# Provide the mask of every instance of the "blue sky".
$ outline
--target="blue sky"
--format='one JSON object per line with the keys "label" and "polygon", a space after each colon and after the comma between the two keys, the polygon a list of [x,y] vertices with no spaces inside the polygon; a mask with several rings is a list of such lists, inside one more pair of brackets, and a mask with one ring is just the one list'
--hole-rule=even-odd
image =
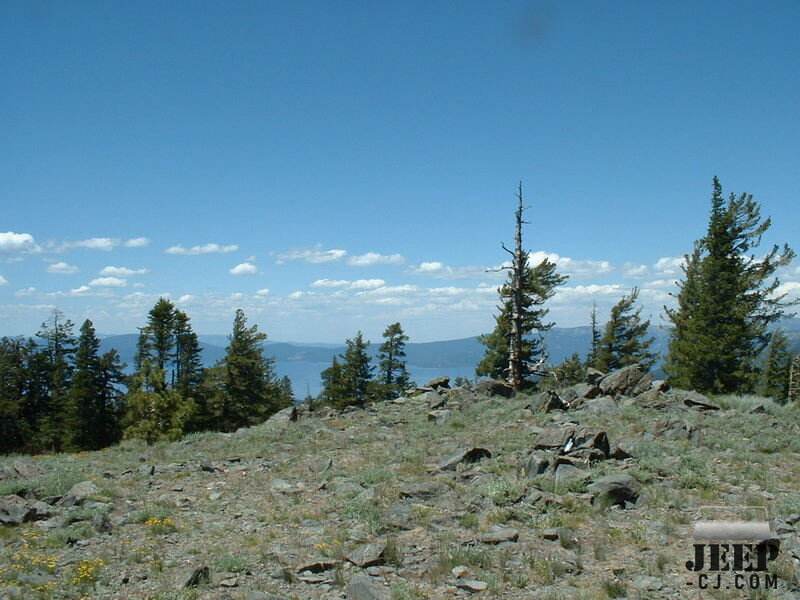
{"label": "blue sky", "polygon": [[[796,2],[379,2],[62,2],[23,0],[0,4],[0,199],[0,335],[33,334],[55,306],[78,324],[90,317],[102,334],[135,332],[158,297],[165,294],[188,313],[198,333],[228,333],[237,307],[274,340],[340,342],[360,330],[376,341],[387,324],[400,320],[414,342],[465,337],[491,330],[501,275],[484,273],[507,259],[499,242],[512,243],[516,182],[523,181],[529,219],[524,242],[535,258],[549,255],[570,278],[549,305],[558,326],[586,325],[593,300],[606,319],[608,308],[637,285],[645,315],[660,323],[681,259],[706,228],[712,177],[718,174],[726,192],[751,192],[774,222],[761,248],[785,242],[799,249],[798,223],[800,115],[800,38],[795,34],[800,8]],[[800,260],[781,273],[785,291],[800,296]]]}

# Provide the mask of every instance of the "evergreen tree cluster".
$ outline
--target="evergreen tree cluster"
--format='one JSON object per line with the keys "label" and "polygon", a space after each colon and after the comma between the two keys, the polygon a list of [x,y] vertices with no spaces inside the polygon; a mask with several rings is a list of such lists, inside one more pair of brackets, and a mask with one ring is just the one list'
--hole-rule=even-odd
{"label": "evergreen tree cluster", "polygon": [[405,335],[399,322],[388,326],[383,333],[384,342],[380,345],[377,357],[379,361],[377,378],[372,375],[375,369],[367,352],[370,342],[363,339],[363,334],[359,331],[354,338],[346,340],[347,350],[343,355],[333,357],[331,366],[321,373],[323,388],[319,398],[324,403],[338,409],[350,406],[363,406],[365,403],[396,398],[403,394],[410,382],[405,360],[405,344],[409,338]]}
{"label": "evergreen tree cluster", "polygon": [[289,380],[276,378],[272,359],[265,357],[262,342],[267,338],[254,327],[247,327],[244,312],[237,310],[225,357],[212,367],[203,368],[199,341],[186,314],[162,297],[149,312],[147,324],[140,330],[133,374],[126,376],[116,349],[100,354],[100,341],[90,320],[86,319],[75,338],[74,324],[55,308],[34,339],[0,338],[0,453],[21,452],[31,453],[100,449],[124,438],[141,438],[150,443],[166,439],[175,439],[188,432],[206,430],[230,431],[239,427],[257,424],[294,401]]}

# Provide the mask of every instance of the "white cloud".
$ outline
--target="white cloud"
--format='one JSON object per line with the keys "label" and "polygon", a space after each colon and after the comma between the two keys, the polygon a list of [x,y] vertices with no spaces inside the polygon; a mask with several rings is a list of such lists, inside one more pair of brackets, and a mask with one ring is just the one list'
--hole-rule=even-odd
{"label": "white cloud", "polygon": [[74,295],[78,295],[82,294],[91,290],[92,289],[88,286],[84,285],[77,288],[70,290],[70,294]]}
{"label": "white cloud", "polygon": [[363,296],[367,295],[372,296],[402,294],[408,294],[418,292],[419,288],[415,285],[399,285],[397,286],[384,286],[369,290],[358,292],[356,296]]}
{"label": "white cloud", "polygon": [[293,299],[299,299],[309,294],[305,293],[307,292],[300,291],[296,291],[291,293],[288,295],[288,298]]}
{"label": "white cloud", "polygon": [[132,287],[137,288],[141,288],[145,287],[145,284],[140,282],[135,282]]}
{"label": "white cloud", "polygon": [[5,257],[12,260],[17,254],[27,254],[40,252],[41,248],[36,243],[32,235],[27,233],[17,233],[9,231],[0,234],[0,257]]}
{"label": "white cloud", "polygon": [[316,280],[309,285],[312,287],[332,288],[341,287],[345,287],[349,285],[351,281],[345,280],[333,280],[325,278]]}
{"label": "white cloud", "polygon": [[216,243],[207,243],[209,244],[194,246],[188,249],[179,244],[166,249],[164,253],[180,255],[197,255],[217,253],[229,253],[238,250],[238,245],[227,245],[223,246]]}
{"label": "white cloud", "polygon": [[800,282],[785,282],[777,287],[774,293],[775,298],[783,294],[787,294],[786,300],[791,300],[795,299],[800,298]]}
{"label": "white cloud", "polygon": [[15,292],[15,296],[21,297],[25,296],[29,296],[36,292],[36,288],[31,286],[32,287],[29,287],[23,288]]}
{"label": "white cloud", "polygon": [[652,266],[658,275],[679,275],[682,271],[682,266],[685,265],[685,257],[662,257]]}
{"label": "white cloud", "polygon": [[123,287],[127,286],[127,280],[123,278],[111,277],[101,277],[93,280],[89,282],[89,286],[96,287]]}
{"label": "white cloud", "polygon": [[627,289],[620,284],[605,284],[601,285],[595,284],[589,285],[581,285],[569,287],[562,287],[556,288],[556,293],[552,300],[555,303],[561,303],[574,301],[583,298],[590,298],[593,296],[609,296],[624,295]]}
{"label": "white cloud", "polygon": [[190,294],[186,294],[181,296],[177,299],[177,302],[182,304],[187,303],[195,299],[195,296],[194,296]]}
{"label": "white cloud", "polygon": [[65,262],[61,261],[49,265],[46,270],[48,273],[59,274],[71,274],[75,273],[79,271],[78,267],[69,264]]}
{"label": "white cloud", "polygon": [[277,254],[276,264],[281,264],[291,260],[302,260],[309,263],[318,264],[339,260],[347,254],[346,250],[341,249],[323,250],[321,243],[309,248],[300,248],[292,249],[286,252]]}
{"label": "white cloud", "polygon": [[431,288],[427,291],[432,295],[437,296],[451,296],[460,295],[468,292],[467,288],[460,288],[452,286],[445,286],[447,287]]}
{"label": "white cloud", "polygon": [[558,273],[569,275],[600,275],[612,272],[613,268],[609,261],[582,260],[578,260],[567,257],[563,257],[555,253],[549,253],[542,251],[536,251],[529,254],[529,264],[533,267],[537,266],[546,259],[555,264],[558,268]]}
{"label": "white cloud", "polygon": [[648,273],[648,269],[647,265],[630,263],[626,263],[623,267],[623,276],[627,278],[640,278],[646,276]]}
{"label": "white cloud", "polygon": [[349,284],[348,289],[373,289],[378,288],[385,285],[387,283],[382,279],[370,279],[368,280],[363,279],[354,281]]}
{"label": "white cloud", "polygon": [[129,239],[124,242],[124,246],[127,247],[134,248],[139,247],[143,247],[149,245],[151,241],[148,237],[138,237]]}
{"label": "white cloud", "polygon": [[99,237],[73,242],[68,242],[63,245],[64,248],[76,247],[90,249],[94,250],[109,251],[120,244],[120,240],[115,238]]}
{"label": "white cloud", "polygon": [[475,266],[457,267],[450,267],[439,261],[427,261],[421,263],[417,266],[412,265],[405,271],[411,274],[433,277],[439,279],[446,279],[450,280],[459,279],[470,279],[492,277],[497,277],[497,273],[488,273],[486,267]]}
{"label": "white cloud", "polygon": [[99,273],[99,275],[104,276],[125,278],[130,276],[147,274],[149,270],[144,268],[140,269],[131,269],[126,267],[106,266]]}
{"label": "white cloud", "polygon": [[9,282],[4,277],[0,275],[0,285],[5,285]]}
{"label": "white cloud", "polygon": [[645,287],[650,288],[663,288],[672,287],[676,285],[676,281],[673,279],[661,279],[655,280],[645,283]]}
{"label": "white cloud", "polygon": [[270,290],[266,288],[265,288],[257,291],[256,294],[258,296],[262,296],[260,297],[266,296],[270,294]]}
{"label": "white cloud", "polygon": [[229,270],[230,274],[235,276],[254,275],[258,274],[258,270],[256,266],[250,263],[246,262],[237,265]]}
{"label": "white cloud", "polygon": [[378,253],[369,252],[359,256],[352,256],[347,260],[347,264],[353,266],[371,266],[379,264],[388,264],[397,265],[405,263],[405,259],[401,254],[382,255]]}

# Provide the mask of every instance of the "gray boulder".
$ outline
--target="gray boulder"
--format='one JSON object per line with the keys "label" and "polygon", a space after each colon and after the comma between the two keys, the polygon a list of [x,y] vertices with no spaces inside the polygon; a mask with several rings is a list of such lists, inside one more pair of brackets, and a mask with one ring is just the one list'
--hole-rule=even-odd
{"label": "gray boulder", "polygon": [[27,501],[16,495],[7,495],[0,498],[0,524],[7,525],[19,525],[30,519],[32,510]]}
{"label": "gray boulder", "polygon": [[513,388],[505,382],[493,379],[485,379],[480,381],[475,388],[476,393],[491,396],[499,396],[507,398],[511,398],[514,393]]}
{"label": "gray boulder", "polygon": [[631,390],[639,383],[643,376],[640,365],[636,363],[617,370],[609,374],[600,381],[600,388],[604,394],[613,395],[630,395]]}
{"label": "gray boulder", "polygon": [[588,486],[588,490],[593,493],[595,499],[602,497],[608,498],[613,504],[624,505],[629,502],[633,503],[638,499],[641,488],[641,484],[634,478],[630,475],[622,473],[617,474],[612,474],[601,477]]}
{"label": "gray boulder", "polygon": [[370,577],[363,575],[355,575],[346,586],[346,600],[389,600],[390,596],[388,592],[384,587],[374,583]]}
{"label": "gray boulder", "polygon": [[427,383],[426,383],[424,387],[434,389],[432,390],[437,390],[441,388],[450,389],[450,376],[442,376],[431,380]]}

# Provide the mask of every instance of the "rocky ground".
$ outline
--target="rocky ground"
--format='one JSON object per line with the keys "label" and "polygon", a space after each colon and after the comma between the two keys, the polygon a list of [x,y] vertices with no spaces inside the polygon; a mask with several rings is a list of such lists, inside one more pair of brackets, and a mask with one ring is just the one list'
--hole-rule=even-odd
{"label": "rocky ground", "polygon": [[[152,446],[133,440],[96,453],[0,458],[0,598],[285,600],[294,599],[402,600],[460,598],[550,599],[655,598],[800,598],[800,410],[753,397],[708,398],[693,392],[671,390],[631,367],[606,376],[591,372],[585,384],[531,395],[514,395],[499,381],[451,389],[443,378],[407,398],[342,413],[287,409],[263,425],[229,434],[206,433]],[[693,556],[694,521],[720,517],[720,504],[741,517],[744,505],[765,508],[780,551],[767,572],[755,572],[736,580],[732,572],[708,573],[709,589],[699,590],[698,575],[684,566]],[[778,589],[763,591],[774,580]]]}

